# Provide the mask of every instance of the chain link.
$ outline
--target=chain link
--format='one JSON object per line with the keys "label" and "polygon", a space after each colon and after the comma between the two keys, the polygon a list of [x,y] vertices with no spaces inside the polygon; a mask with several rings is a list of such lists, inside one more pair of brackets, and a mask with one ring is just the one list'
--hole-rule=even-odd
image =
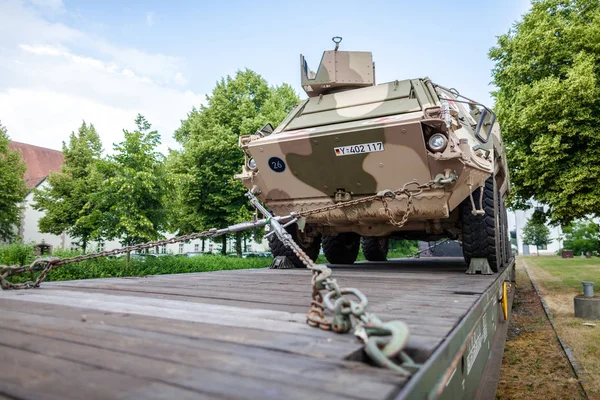
{"label": "chain link", "polygon": [[[300,217],[305,217],[321,213],[376,201],[381,201],[391,222],[395,225],[391,212],[387,207],[387,203],[401,196],[406,196],[408,199],[407,209],[403,216],[404,224],[408,218],[408,215],[411,211],[413,201],[412,197],[421,193],[426,189],[432,189],[437,183],[435,179],[425,184],[419,184],[415,179],[405,184],[400,188],[394,191],[390,190],[383,190],[374,195],[362,197],[357,199],[333,204],[310,210],[297,212],[291,214]],[[415,186],[414,190],[409,189],[410,186]]]}
{"label": "chain link", "polygon": [[[312,300],[307,316],[307,323],[311,326],[346,334],[352,329],[354,319],[355,335],[364,341],[366,352],[375,364],[407,376],[420,367],[403,351],[409,337],[409,329],[402,321],[383,322],[375,315],[366,311],[368,301],[365,295],[358,289],[340,287],[336,280],[331,277],[332,271],[328,266],[315,264],[285,229],[281,221],[293,221],[313,215],[376,201],[382,201],[383,209],[391,224],[399,228],[405,225],[413,209],[414,196],[421,194],[424,190],[438,187],[448,182],[442,182],[437,178],[425,184],[420,184],[415,180],[407,183],[395,191],[385,190],[373,195],[305,211],[294,212],[284,217],[273,216],[260,202],[251,191],[246,194],[253,206],[264,215],[265,219],[239,224],[218,230],[214,228],[203,232],[116,249],[61,259],[54,258],[38,259],[29,266],[0,266],[0,286],[4,289],[25,289],[38,287],[53,269],[73,263],[148,249],[154,247],[197,239],[216,237],[227,233],[245,230],[269,224],[279,239],[284,245],[292,250],[297,257],[312,273]],[[399,222],[395,220],[389,206],[389,202],[402,197],[406,197],[406,208]],[[16,284],[7,281],[7,277],[18,275],[26,271],[33,272],[42,271],[34,281]],[[390,360],[399,358],[401,366]],[[327,316],[326,311],[333,315]]]}
{"label": "chain link", "polygon": [[[229,232],[230,228],[219,230],[214,228],[203,232],[184,235],[178,237],[131,246],[121,248],[60,259],[56,258],[41,258],[36,260],[29,266],[17,266],[19,265],[8,266],[0,265],[0,287],[3,289],[24,289],[37,288],[46,278],[50,271],[64,265],[111,256],[148,249],[153,247],[182,242],[196,239],[216,237]],[[32,273],[42,271],[35,280],[16,284],[7,280],[8,276],[13,276],[21,274],[28,271]],[[258,225],[262,221],[257,221],[254,225]]]}

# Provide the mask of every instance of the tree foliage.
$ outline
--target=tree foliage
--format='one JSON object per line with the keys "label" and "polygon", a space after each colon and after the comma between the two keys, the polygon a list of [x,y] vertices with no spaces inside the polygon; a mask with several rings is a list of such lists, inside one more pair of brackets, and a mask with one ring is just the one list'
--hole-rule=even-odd
{"label": "tree foliage", "polygon": [[[170,170],[177,178],[179,193],[174,197],[176,214],[172,215],[173,227],[181,233],[204,230],[213,227],[221,228],[251,218],[251,209],[244,195],[245,190],[242,184],[232,176],[240,172],[244,160],[243,153],[238,146],[238,139],[240,135],[253,133],[266,123],[279,124],[299,100],[292,88],[287,84],[271,87],[261,76],[250,70],[237,71],[235,76],[221,79],[206,100],[206,104],[192,110],[174,135],[182,147],[182,152],[172,152],[168,163]],[[237,235],[236,250],[241,252],[241,237]],[[223,239],[223,252],[225,252],[225,239]]]}
{"label": "tree foliage", "polygon": [[600,135],[598,130],[600,125],[600,3],[596,0],[534,0],[530,11],[506,34],[499,37],[497,46],[490,50],[490,58],[494,61],[493,82],[499,89],[495,93],[497,114],[502,126],[511,174],[511,181],[514,194],[513,206],[523,208],[531,198],[549,206],[549,215],[552,222],[564,224],[589,215],[600,215],[600,166]]}
{"label": "tree foliage", "polygon": [[524,244],[535,245],[538,250],[540,246],[545,246],[551,243],[550,233],[549,229],[544,222],[543,212],[536,211],[532,216],[526,223],[523,229],[523,235],[522,239]]}
{"label": "tree foliage", "polygon": [[0,124],[0,229],[0,241],[10,241],[14,238],[21,220],[21,204],[24,200],[27,190],[25,183],[24,176],[26,169],[25,164],[17,151],[12,151],[9,147],[9,139],[6,128]]}
{"label": "tree foliage", "polygon": [[102,146],[100,138],[92,124],[88,125],[84,121],[76,133],[74,132],[70,135],[69,144],[63,143],[63,149],[64,163],[60,172],[50,174],[48,178],[48,185],[34,192],[34,208],[44,212],[38,223],[40,231],[57,235],[65,232],[72,237],[79,239],[84,252],[87,244],[98,232],[100,215],[96,206],[91,200],[92,194],[100,189],[102,182],[102,178],[97,171],[97,166],[102,154]]}
{"label": "tree foliage", "polygon": [[563,231],[565,235],[564,248],[572,251],[576,254],[579,254],[589,252],[596,255],[600,250],[600,225],[592,221],[575,221],[568,226],[563,228]]}
{"label": "tree foliage", "polygon": [[165,209],[166,198],[168,189],[164,164],[164,156],[155,149],[160,143],[160,135],[155,131],[151,131],[151,125],[143,116],[138,115],[135,121],[137,128],[134,132],[124,131],[124,141],[114,145],[115,154],[108,157],[106,161],[100,164],[100,170],[106,178],[101,189],[92,196],[102,212],[102,221],[101,228],[103,236],[110,240],[119,239],[124,245],[132,245],[159,239],[167,224],[167,213]]}

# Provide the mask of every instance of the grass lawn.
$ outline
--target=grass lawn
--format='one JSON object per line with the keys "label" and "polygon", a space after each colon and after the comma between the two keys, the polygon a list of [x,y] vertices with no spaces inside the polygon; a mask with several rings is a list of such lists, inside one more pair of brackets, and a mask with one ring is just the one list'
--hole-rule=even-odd
{"label": "grass lawn", "polygon": [[[597,284],[595,288],[597,295],[600,291],[600,258],[584,259],[586,258],[563,259],[557,256],[527,256],[520,258],[527,267],[532,278],[538,287],[544,300],[550,309],[554,323],[561,338],[572,350],[581,371],[581,376],[585,388],[591,399],[600,399],[600,320],[592,321],[587,321],[574,317],[573,297],[583,292],[581,281],[593,281]],[[583,322],[596,323],[595,327],[583,326]]]}
{"label": "grass lawn", "polygon": [[[266,268],[272,263],[272,257],[258,258],[240,258],[215,255],[207,255],[196,257],[181,257],[177,256],[151,257],[142,260],[132,259],[128,267],[124,258],[112,259],[101,259],[81,262],[67,265],[50,272],[46,280],[51,281],[119,277],[185,273],[257,268]],[[33,280],[34,275],[29,272],[20,276],[8,278],[14,283]]]}
{"label": "grass lawn", "polygon": [[[170,274],[258,268],[266,268],[273,262],[273,257],[241,258],[217,255],[207,255],[195,257],[183,257],[175,255],[160,257],[153,257],[133,258],[127,267],[124,257],[118,258],[104,258],[62,266],[48,275],[46,281],[55,281],[85,279]],[[0,265],[27,265],[35,259],[34,254],[25,246],[21,245],[14,248],[22,247],[26,252],[20,256],[24,260],[17,261],[0,247]],[[408,249],[390,250],[387,258],[400,258],[405,257],[409,254],[418,251],[414,246]],[[10,282],[17,283],[34,280],[36,276],[30,273],[26,273],[20,276],[9,277]],[[70,257],[79,254],[68,251],[58,252],[53,256],[60,258]],[[317,263],[326,264],[327,260],[324,255],[319,255]],[[360,250],[357,261],[365,261],[364,254]]]}

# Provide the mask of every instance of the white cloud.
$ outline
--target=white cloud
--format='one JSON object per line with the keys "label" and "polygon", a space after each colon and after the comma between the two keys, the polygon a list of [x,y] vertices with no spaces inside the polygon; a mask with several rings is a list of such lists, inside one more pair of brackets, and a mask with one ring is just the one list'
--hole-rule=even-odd
{"label": "white cloud", "polygon": [[154,23],[154,13],[150,12],[146,13],[146,22],[148,26],[152,26]]}
{"label": "white cloud", "polygon": [[35,10],[16,0],[0,5],[0,105],[0,120],[8,128],[11,139],[57,149],[84,120],[95,125],[102,138],[105,149],[111,151],[113,142],[122,141],[122,129],[132,129],[135,116],[141,112],[163,136],[162,150],[176,145],[171,135],[192,107],[200,104],[204,98],[186,89],[187,80],[182,71],[184,60],[164,54],[152,54],[116,45],[61,24],[48,22]]}
{"label": "white cloud", "polygon": [[178,85],[186,85],[188,82],[186,78],[179,72],[177,72],[173,78],[173,82]]}
{"label": "white cloud", "polygon": [[20,44],[18,47],[24,51],[38,55],[46,55],[57,56],[66,54],[65,51],[56,47],[45,45],[34,45]]}
{"label": "white cloud", "polygon": [[49,90],[18,88],[0,92],[0,109],[3,115],[3,122],[9,130],[9,134],[14,140],[49,148],[60,149],[61,141],[68,141],[69,132],[76,131],[83,120],[89,123],[93,123],[101,136],[106,150],[111,149],[107,145],[121,140],[121,133],[123,128],[131,128],[137,110],[113,107],[91,99],[68,93]]}

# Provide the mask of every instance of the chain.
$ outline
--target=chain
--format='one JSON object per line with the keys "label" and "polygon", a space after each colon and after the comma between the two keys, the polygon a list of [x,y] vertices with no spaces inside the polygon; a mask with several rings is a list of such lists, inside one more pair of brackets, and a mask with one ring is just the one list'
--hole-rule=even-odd
{"label": "chain", "polygon": [[[336,279],[332,278],[332,271],[328,266],[316,264],[302,249],[278,221],[271,221],[273,232],[285,246],[291,249],[299,260],[312,272],[312,302],[306,317],[308,325],[340,333],[347,333],[352,329],[354,321],[354,334],[364,342],[366,355],[378,366],[392,370],[407,377],[420,368],[403,350],[407,343],[410,335],[409,328],[404,322],[398,321],[382,322],[375,314],[365,311],[369,301],[359,289],[340,287]],[[415,190],[408,190],[407,186],[416,185],[416,193],[420,194],[425,188],[431,188],[436,182],[420,185],[415,181],[411,181],[396,191],[386,190],[375,195],[306,211],[291,214],[293,223],[298,218],[365,203],[380,200],[391,223],[398,227],[403,226],[411,212]],[[388,202],[402,195],[407,196],[407,207],[400,221],[395,221],[388,207]],[[255,207],[268,218],[273,216],[255,197],[250,191],[247,196]],[[402,364],[395,363],[391,359],[400,359]],[[333,315],[329,318],[326,311]]]}
{"label": "chain", "polygon": [[430,251],[434,252],[437,247],[438,246],[450,241],[450,239],[446,238],[438,241],[435,241],[433,246],[429,245],[428,243],[428,248],[415,252],[406,257],[408,258],[419,258],[421,254],[427,251]]}
{"label": "chain", "polygon": [[[394,191],[390,190],[383,190],[374,195],[362,197],[357,199],[333,204],[310,210],[291,213],[299,217],[306,217],[316,214],[376,201],[382,201],[386,215],[390,218],[390,222],[396,226],[400,224],[400,228],[405,223],[411,210],[413,200],[412,197],[421,193],[426,189],[432,189],[438,182],[434,180],[422,185],[415,180],[405,183],[401,188]],[[387,207],[387,203],[401,196],[405,196],[408,198],[407,209],[403,217],[404,223],[394,221],[391,212]],[[409,189],[410,186],[415,186],[415,188]]]}
{"label": "chain", "polygon": [[[374,195],[305,211],[296,212],[284,217],[273,216],[260,202],[251,190],[246,194],[253,206],[266,217],[220,229],[214,228],[203,232],[116,249],[61,259],[55,258],[38,259],[29,266],[0,266],[0,286],[4,289],[25,289],[38,287],[52,270],[68,264],[147,249],[158,246],[203,238],[213,238],[225,234],[255,228],[269,224],[273,232],[285,246],[291,249],[297,257],[312,273],[312,300],[307,316],[307,323],[311,326],[340,333],[348,333],[355,326],[354,334],[365,342],[365,351],[375,364],[395,371],[403,375],[408,376],[420,367],[403,350],[409,338],[409,330],[406,324],[400,321],[382,322],[375,314],[365,311],[369,301],[359,289],[341,287],[332,276],[332,270],[324,265],[317,265],[302,249],[285,229],[286,226],[308,216],[376,201],[381,201],[385,213],[391,224],[398,228],[404,226],[412,212],[414,196],[421,194],[426,189],[431,189],[450,182],[437,178],[425,184],[420,184],[415,180],[407,183],[395,191],[384,190]],[[406,197],[407,201],[406,209],[399,221],[395,220],[388,203],[400,197]],[[35,280],[18,284],[11,283],[6,279],[10,276],[18,275],[26,271],[41,272]],[[401,359],[401,365],[395,363],[391,359]],[[326,311],[333,315],[327,316]]]}
{"label": "chain", "polygon": [[[197,239],[217,237],[227,233],[239,231],[261,226],[266,225],[266,220],[259,220],[251,222],[243,223],[235,225],[219,230],[215,228],[205,231],[157,241],[131,246],[121,248],[60,259],[56,258],[41,258],[36,260],[29,266],[17,266],[19,265],[8,266],[0,265],[0,287],[3,289],[24,289],[37,288],[46,278],[49,272],[62,266],[83,261],[90,260],[127,253],[149,249],[154,247],[177,243]],[[27,271],[32,272],[41,272],[35,280],[17,284],[8,281],[7,277],[21,274]]]}

